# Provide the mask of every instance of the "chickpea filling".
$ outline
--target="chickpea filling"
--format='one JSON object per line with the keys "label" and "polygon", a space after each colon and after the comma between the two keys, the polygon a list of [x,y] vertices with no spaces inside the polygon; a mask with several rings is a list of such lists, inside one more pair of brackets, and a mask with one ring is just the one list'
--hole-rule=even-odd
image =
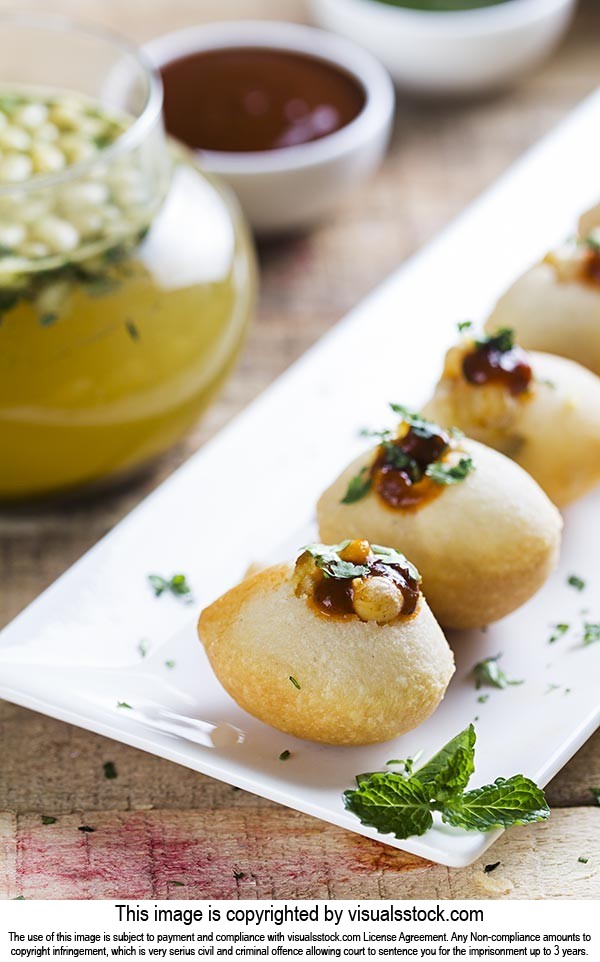
{"label": "chickpea filling", "polygon": [[384,441],[379,448],[371,469],[371,477],[373,489],[386,504],[394,508],[412,508],[434,497],[443,490],[425,473],[428,467],[442,458],[450,448],[451,438],[442,428],[423,429],[416,425],[402,425],[400,436],[390,441]]}
{"label": "chickpea filling", "polygon": [[458,433],[455,428],[448,431],[399,405],[391,403],[392,410],[403,417],[395,434],[390,430],[371,432],[381,439],[371,464],[362,468],[358,475],[351,479],[342,503],[351,504],[361,499],[372,490],[389,507],[396,509],[416,509],[439,495],[445,486],[462,482],[475,467],[470,457],[456,457],[459,451],[454,439]]}
{"label": "chickpea filling", "polygon": [[310,545],[302,552],[297,560],[294,574],[295,592],[298,597],[306,597],[321,615],[342,619],[357,617],[362,621],[388,624],[401,616],[409,617],[416,611],[420,595],[420,577],[418,572],[403,555],[391,549],[373,545],[363,540],[352,540],[335,546]]}
{"label": "chickpea filling", "polygon": [[492,383],[499,384],[506,388],[515,397],[528,391],[533,378],[533,371],[526,352],[514,344],[513,332],[509,329],[502,329],[492,336],[473,342],[473,347],[462,358],[462,373],[466,380],[477,387]]}

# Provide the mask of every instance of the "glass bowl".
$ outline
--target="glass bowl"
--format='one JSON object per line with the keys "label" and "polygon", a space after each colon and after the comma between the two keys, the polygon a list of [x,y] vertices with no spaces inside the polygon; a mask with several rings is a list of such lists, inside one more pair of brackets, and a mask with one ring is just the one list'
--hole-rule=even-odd
{"label": "glass bowl", "polygon": [[239,351],[254,302],[255,264],[251,241],[234,199],[224,188],[201,171],[192,155],[165,137],[161,117],[162,90],[159,78],[139,51],[105,31],[79,27],[61,19],[20,17],[0,18],[0,500],[9,501],[53,494],[127,475],[168,448],[192,426],[231,369]]}

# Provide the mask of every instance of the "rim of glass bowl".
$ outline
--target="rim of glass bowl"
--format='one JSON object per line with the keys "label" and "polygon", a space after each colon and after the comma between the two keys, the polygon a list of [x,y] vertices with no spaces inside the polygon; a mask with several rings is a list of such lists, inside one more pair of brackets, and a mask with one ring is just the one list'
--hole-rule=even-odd
{"label": "rim of glass bowl", "polygon": [[160,75],[143,50],[111,29],[93,24],[88,24],[69,17],[21,14],[1,14],[0,27],[9,24],[52,30],[59,32],[82,34],[103,40],[130,56],[140,67],[147,81],[147,97],[141,112],[127,129],[111,144],[102,148],[92,157],[69,166],[58,172],[46,175],[36,175],[18,183],[0,184],[0,196],[20,191],[37,191],[76,179],[95,166],[101,160],[105,162],[133,149],[141,143],[160,118],[163,104],[163,87]]}

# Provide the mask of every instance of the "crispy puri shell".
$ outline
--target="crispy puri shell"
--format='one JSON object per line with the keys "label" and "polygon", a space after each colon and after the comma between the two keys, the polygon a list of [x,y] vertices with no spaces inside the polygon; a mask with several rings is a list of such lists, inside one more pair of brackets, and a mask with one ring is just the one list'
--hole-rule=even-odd
{"label": "crispy puri shell", "polygon": [[[436,709],[454,672],[453,657],[443,633],[423,599],[415,615],[383,626],[354,618],[339,620],[318,614],[305,598],[295,596],[291,565],[281,565],[264,570],[236,586],[202,612],[198,629],[210,662],[221,684],[241,707],[267,724],[301,738],[337,745],[358,745],[384,741],[416,727]],[[298,680],[299,691],[290,680],[290,676]]]}
{"label": "crispy puri shell", "polygon": [[542,262],[523,274],[498,301],[485,326],[489,334],[501,327],[509,327],[515,331],[517,341],[524,349],[544,351],[574,360],[600,375],[600,287],[584,282],[559,280],[553,267]]}
{"label": "crispy puri shell", "polygon": [[535,379],[531,396],[517,399],[513,405],[511,421],[501,431],[492,427],[470,402],[481,389],[461,379],[441,379],[433,397],[424,410],[425,416],[445,426],[457,426],[471,437],[510,456],[536,480],[554,504],[561,507],[580,497],[600,483],[600,378],[576,362],[550,354],[531,352],[530,357]]}
{"label": "crispy puri shell", "polygon": [[423,579],[423,592],[440,624],[447,628],[468,628],[481,627],[506,615],[527,601],[541,586],[557,563],[562,523],[559,513],[540,488],[524,470],[499,453],[474,441],[463,439],[460,447],[473,458],[476,468],[463,482],[445,488],[440,496],[416,510],[403,511],[388,508],[373,491],[353,504],[341,504],[349,482],[372,458],[372,452],[362,455],[349,466],[321,497],[317,511],[321,539],[328,544],[346,538],[365,538],[372,543],[388,545],[402,551],[418,567]]}

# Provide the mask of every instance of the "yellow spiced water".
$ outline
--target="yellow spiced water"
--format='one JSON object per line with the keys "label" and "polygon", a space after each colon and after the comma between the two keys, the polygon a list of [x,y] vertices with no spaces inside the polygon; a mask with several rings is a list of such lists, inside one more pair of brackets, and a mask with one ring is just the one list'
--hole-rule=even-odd
{"label": "yellow spiced water", "polygon": [[[253,248],[235,203],[221,187],[203,175],[190,154],[173,145],[165,149],[161,130],[153,145],[145,141],[132,150],[119,150],[119,139],[127,135],[130,120],[84,98],[54,94],[0,93],[0,500],[15,500],[55,493],[126,474],[169,447],[191,427],[229,371],[242,343],[254,296]],[[27,138],[16,136],[20,118]],[[45,109],[26,112],[32,103]]]}

